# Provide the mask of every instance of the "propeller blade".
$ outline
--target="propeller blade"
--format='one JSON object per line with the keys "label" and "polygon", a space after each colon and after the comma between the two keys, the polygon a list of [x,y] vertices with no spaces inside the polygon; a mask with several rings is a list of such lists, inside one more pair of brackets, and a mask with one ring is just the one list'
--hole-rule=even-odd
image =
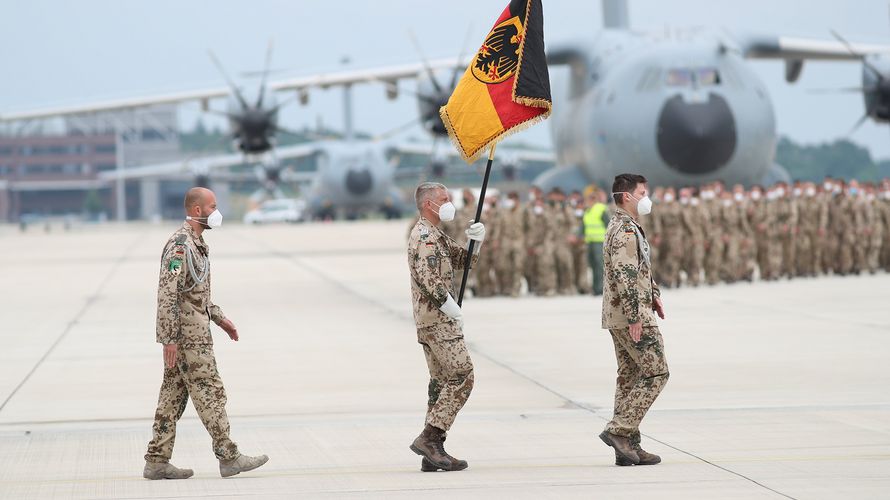
{"label": "propeller blade", "polygon": [[857,53],[853,48],[851,44],[838,33],[834,30],[831,30],[832,35],[836,38],[846,47],[850,54],[856,56],[860,58],[864,66],[870,70],[876,77],[879,81],[883,82],[884,78],[881,72],[870,63],[867,60],[864,54]]}
{"label": "propeller blade", "polygon": [[441,94],[443,90],[436,79],[428,60],[424,54],[416,37],[413,30],[409,30],[408,34],[411,41],[418,53],[424,66],[425,70],[431,81],[437,93]]}
{"label": "propeller blade", "polygon": [[372,138],[372,141],[379,141],[387,139],[401,132],[417,125],[421,122],[421,118],[415,118],[410,121],[387,131]]}
{"label": "propeller blade", "polygon": [[462,46],[458,55],[458,62],[453,71],[451,79],[449,84],[449,88],[452,92],[455,87],[461,69],[460,65],[466,54],[467,48],[470,42],[470,38],[472,34],[473,27],[471,23],[468,27]]}
{"label": "propeller blade", "polygon": [[242,94],[239,88],[233,82],[212,50],[208,50],[208,54],[213,63],[222,75],[224,79],[232,90],[236,98],[241,105],[243,110],[249,109],[249,105]]}
{"label": "propeller blade", "polygon": [[866,113],[857,121],[847,134],[847,137],[851,136],[854,132],[859,129],[864,122],[869,118],[869,115]]}
{"label": "propeller blade", "polygon": [[262,107],[264,96],[266,89],[266,82],[271,65],[271,61],[273,49],[273,39],[270,38],[267,48],[265,63],[260,85],[256,107],[257,109],[261,109]]}
{"label": "propeller blade", "polygon": [[273,107],[266,111],[266,116],[269,117],[277,113],[285,106],[295,101],[299,97],[290,97],[284,100],[283,100],[278,103]]}

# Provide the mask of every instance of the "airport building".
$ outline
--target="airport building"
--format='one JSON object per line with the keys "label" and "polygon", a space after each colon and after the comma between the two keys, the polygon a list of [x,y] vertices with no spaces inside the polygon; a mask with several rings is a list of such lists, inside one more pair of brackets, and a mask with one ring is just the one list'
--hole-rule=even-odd
{"label": "airport building", "polygon": [[14,131],[6,130],[0,137],[0,221],[15,222],[28,217],[80,216],[118,218],[121,206],[127,219],[160,217],[163,195],[159,180],[131,181],[123,183],[124,203],[117,203],[119,186],[112,182],[100,180],[98,174],[121,168],[127,169],[181,158],[178,131],[177,107],[170,105],[134,110],[69,117],[62,122],[60,127],[42,123],[26,123]]}

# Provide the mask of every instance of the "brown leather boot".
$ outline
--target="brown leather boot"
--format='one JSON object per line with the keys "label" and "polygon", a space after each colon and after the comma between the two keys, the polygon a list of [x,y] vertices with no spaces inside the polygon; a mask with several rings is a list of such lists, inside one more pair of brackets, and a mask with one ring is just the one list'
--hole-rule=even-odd
{"label": "brown leather boot", "polygon": [[603,431],[599,436],[602,441],[609,446],[614,448],[616,455],[635,465],[639,463],[640,459],[633,447],[633,444],[629,438]]}
{"label": "brown leather boot", "polygon": [[[639,463],[636,465],[655,465],[661,462],[660,456],[649,453],[642,449],[640,443],[634,440],[631,445],[636,452],[640,459]],[[615,464],[619,466],[625,466],[634,465],[633,463],[619,455],[616,450],[616,457]]]}
{"label": "brown leather boot", "polygon": [[452,470],[452,464],[445,452],[442,443],[442,437],[444,431],[428,424],[421,433],[409,447],[412,451],[428,460],[432,465],[445,470]]}
{"label": "brown leather boot", "polygon": [[[446,452],[445,451],[445,456],[451,461],[452,465],[451,471],[458,471],[466,469],[468,467],[468,463],[464,460],[457,459]],[[424,457],[421,463],[421,472],[435,472],[441,469]],[[444,443],[447,438],[443,432],[441,441],[443,444],[443,452],[444,450]]]}

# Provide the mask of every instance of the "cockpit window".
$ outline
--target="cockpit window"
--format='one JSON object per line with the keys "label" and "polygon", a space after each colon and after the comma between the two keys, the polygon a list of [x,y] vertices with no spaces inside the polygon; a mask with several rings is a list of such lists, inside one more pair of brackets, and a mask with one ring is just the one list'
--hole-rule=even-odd
{"label": "cockpit window", "polygon": [[665,83],[668,86],[711,86],[721,84],[719,73],[716,68],[675,68],[667,71]]}

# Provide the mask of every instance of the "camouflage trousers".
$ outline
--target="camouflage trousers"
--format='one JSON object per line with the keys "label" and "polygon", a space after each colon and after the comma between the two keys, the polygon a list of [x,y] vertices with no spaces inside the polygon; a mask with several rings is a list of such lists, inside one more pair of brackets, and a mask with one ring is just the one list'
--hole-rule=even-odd
{"label": "camouflage trousers", "polygon": [[240,456],[237,445],[229,439],[229,423],[225,409],[227,400],[225,390],[217,368],[212,346],[199,346],[189,347],[179,346],[176,365],[172,368],[165,368],[152,430],[154,435],[149,443],[145,458],[147,462],[168,462],[172,455],[176,433],[176,426],[186,407],[190,396],[198,415],[211,437],[214,454],[221,460],[231,460]]}
{"label": "camouflage trousers", "polygon": [[500,284],[500,292],[503,294],[508,294],[515,297],[519,296],[521,289],[521,281],[524,267],[523,262],[525,255],[525,249],[523,245],[515,242],[504,242],[498,252],[496,270],[496,275]]}
{"label": "camouflage trousers", "polygon": [[587,253],[588,252],[587,245],[583,243],[573,244],[572,248],[573,260],[573,265],[575,277],[575,286],[580,294],[591,294],[592,285]]}
{"label": "camouflage trousers", "polygon": [[454,422],[455,418],[470,396],[474,385],[474,367],[461,332],[454,324],[448,323],[418,330],[418,341],[422,345],[430,376],[428,391],[428,405],[425,423],[447,432]]}
{"label": "camouflage trousers", "polygon": [[554,252],[554,259],[557,281],[556,288],[560,294],[569,295],[573,295],[577,293],[575,283],[576,279],[575,274],[572,250],[568,243],[561,242],[555,245]]}
{"label": "camouflage trousers", "polygon": [[613,418],[604,429],[608,432],[633,439],[639,437],[639,426],[649,409],[664,387],[669,377],[669,372],[664,353],[663,339],[657,326],[643,328],[641,340],[635,344],[630,337],[628,328],[609,330],[614,344],[618,367]]}

